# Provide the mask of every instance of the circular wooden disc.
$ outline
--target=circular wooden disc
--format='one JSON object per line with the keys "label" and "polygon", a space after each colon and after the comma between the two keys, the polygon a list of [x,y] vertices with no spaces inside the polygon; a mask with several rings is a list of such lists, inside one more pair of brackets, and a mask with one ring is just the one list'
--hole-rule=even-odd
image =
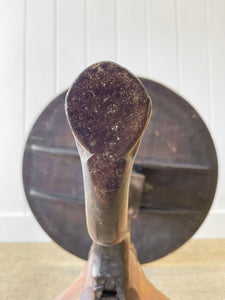
{"label": "circular wooden disc", "polygon": [[[144,85],[151,96],[153,112],[149,125],[144,135],[134,166],[135,171],[145,175],[145,181],[138,215],[131,219],[131,237],[137,249],[139,259],[141,263],[152,261],[164,256],[177,248],[190,238],[199,227],[206,216],[213,200],[217,181],[217,158],[213,142],[206,126],[196,111],[180,96],[166,87],[156,82],[141,78]],[[35,216],[43,228],[50,237],[65,249],[86,260],[91,243],[86,227],[83,185],[82,171],[79,156],[65,116],[64,109],[65,91],[50,103],[37,120],[31,131],[26,144],[23,163],[23,179],[25,191],[29,204]]]}

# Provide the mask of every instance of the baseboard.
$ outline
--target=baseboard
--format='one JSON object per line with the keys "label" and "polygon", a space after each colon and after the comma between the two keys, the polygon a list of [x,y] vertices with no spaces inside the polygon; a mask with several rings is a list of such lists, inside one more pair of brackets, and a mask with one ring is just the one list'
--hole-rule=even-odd
{"label": "baseboard", "polygon": [[[29,214],[10,214],[0,215],[0,242],[46,242],[50,241],[50,239],[37,222],[32,214],[28,213]],[[212,210],[209,214],[204,222],[200,228],[193,237],[196,238],[225,238],[225,210]]]}
{"label": "baseboard", "polygon": [[13,214],[1,215],[0,218],[0,242],[45,242],[50,241],[50,239],[40,226],[32,214],[28,213],[29,214]]}
{"label": "baseboard", "polygon": [[194,238],[225,238],[225,210],[223,209],[220,210],[214,209],[215,210],[211,210],[206,218],[203,223],[193,237]]}

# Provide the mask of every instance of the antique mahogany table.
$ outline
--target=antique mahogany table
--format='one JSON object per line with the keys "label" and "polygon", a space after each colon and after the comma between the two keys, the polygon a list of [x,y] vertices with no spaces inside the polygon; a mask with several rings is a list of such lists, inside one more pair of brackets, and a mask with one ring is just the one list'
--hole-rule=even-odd
{"label": "antique mahogany table", "polygon": [[[214,145],[207,128],[198,113],[179,95],[161,84],[145,78],[138,78],[122,67],[112,62],[102,62],[93,65],[82,72],[68,92],[64,92],[53,100],[41,114],[32,128],[26,144],[23,163],[23,179],[26,196],[36,218],[50,237],[65,249],[82,258],[87,259],[90,247],[89,260],[81,276],[58,299],[167,299],[147,281],[142,271],[138,260],[142,263],[150,262],[166,255],[179,247],[189,239],[200,226],[207,214],[213,200],[217,181],[217,160]],[[64,111],[65,97],[67,119]]]}

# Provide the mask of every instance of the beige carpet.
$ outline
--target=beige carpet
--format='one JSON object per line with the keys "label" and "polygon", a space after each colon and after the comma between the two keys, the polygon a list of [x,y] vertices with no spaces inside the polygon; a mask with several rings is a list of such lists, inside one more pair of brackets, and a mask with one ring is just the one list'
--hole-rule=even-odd
{"label": "beige carpet", "polygon": [[[84,261],[68,253],[54,243],[26,243],[22,244],[0,244],[0,300],[50,300],[72,283],[84,265]],[[144,265],[143,268],[148,278],[155,286],[172,300],[225,300],[225,240],[191,240],[178,250],[164,258],[149,264]]]}

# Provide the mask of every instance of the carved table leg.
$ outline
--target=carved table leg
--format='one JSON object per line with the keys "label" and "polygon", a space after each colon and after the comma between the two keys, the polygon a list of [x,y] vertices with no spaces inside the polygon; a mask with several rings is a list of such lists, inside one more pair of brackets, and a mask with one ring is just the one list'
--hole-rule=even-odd
{"label": "carved table leg", "polygon": [[140,264],[137,259],[137,258],[135,249],[129,238],[116,246],[106,247],[100,246],[96,244],[92,245],[89,255],[89,259],[84,269],[80,275],[70,287],[69,287],[59,296],[54,300],[98,300],[115,299],[123,300],[127,299],[132,300],[164,300],[168,299],[155,288],[146,278]]}
{"label": "carved table leg", "polygon": [[93,241],[87,265],[78,279],[64,292],[56,300],[73,300],[77,299],[88,300],[112,299],[127,300],[167,299],[150,284],[145,277],[137,258],[136,251],[130,240],[128,221],[128,194],[133,163],[144,131],[149,121],[151,109],[151,100],[142,83],[131,73],[117,64],[109,62],[102,62],[87,68],[77,79],[67,94],[66,103],[66,114],[78,148],[82,165],[84,181],[86,211],[88,232]]}

